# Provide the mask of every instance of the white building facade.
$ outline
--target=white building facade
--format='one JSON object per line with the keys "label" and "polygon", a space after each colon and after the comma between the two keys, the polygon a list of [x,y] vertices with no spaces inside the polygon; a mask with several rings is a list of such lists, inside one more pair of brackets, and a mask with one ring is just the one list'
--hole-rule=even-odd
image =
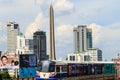
{"label": "white building facade", "polygon": [[33,49],[31,49],[28,47],[32,45],[33,44],[29,44],[29,39],[26,39],[24,35],[21,33],[17,36],[17,46],[16,53],[19,54],[33,54]]}
{"label": "white building facade", "polygon": [[80,62],[89,61],[102,61],[102,51],[100,49],[96,48],[93,49],[92,47],[91,49],[89,49],[86,51],[79,53],[75,54],[71,53],[73,54],[68,54],[68,61],[82,61]]}

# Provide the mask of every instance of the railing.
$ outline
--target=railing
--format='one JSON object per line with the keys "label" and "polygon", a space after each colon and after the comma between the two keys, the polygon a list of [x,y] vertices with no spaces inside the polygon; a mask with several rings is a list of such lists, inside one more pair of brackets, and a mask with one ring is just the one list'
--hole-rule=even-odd
{"label": "railing", "polygon": [[[106,74],[102,75],[93,75],[81,76],[75,77],[71,77],[60,79],[61,80],[116,80],[115,74],[111,74],[107,75],[109,74]],[[2,79],[5,80],[37,80],[34,78],[15,78],[13,79]],[[59,79],[58,78],[58,80],[59,80]]]}
{"label": "railing", "polygon": [[90,75],[84,76],[72,77],[61,79],[64,80],[117,80],[115,78],[115,74],[111,74],[107,75],[103,74],[105,75]]}

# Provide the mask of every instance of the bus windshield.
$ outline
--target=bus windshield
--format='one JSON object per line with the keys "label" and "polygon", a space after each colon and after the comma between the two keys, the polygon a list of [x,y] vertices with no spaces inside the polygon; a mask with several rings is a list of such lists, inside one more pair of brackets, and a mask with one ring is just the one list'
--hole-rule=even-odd
{"label": "bus windshield", "polygon": [[43,72],[54,72],[55,70],[55,64],[53,62],[49,61],[41,61],[40,65],[38,67],[38,71]]}

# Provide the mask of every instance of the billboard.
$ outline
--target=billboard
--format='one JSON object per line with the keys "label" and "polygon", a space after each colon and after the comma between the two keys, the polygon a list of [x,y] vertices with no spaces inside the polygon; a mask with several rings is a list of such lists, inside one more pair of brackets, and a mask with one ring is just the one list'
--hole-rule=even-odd
{"label": "billboard", "polygon": [[19,59],[20,63],[19,68],[20,66],[19,74],[20,78],[26,78],[35,77],[36,76],[36,72],[37,60],[37,56],[34,54],[21,54],[20,56],[19,54]]}
{"label": "billboard", "polygon": [[35,58],[37,58],[35,54],[24,54],[20,55],[20,68],[23,67],[36,67],[37,65],[37,59]]}
{"label": "billboard", "polygon": [[0,58],[0,69],[7,68],[18,68],[19,66],[19,59],[18,55],[2,55]]}
{"label": "billboard", "polygon": [[11,77],[12,77],[16,76],[17,78],[18,73],[17,73],[19,69],[19,56],[16,54],[2,54],[0,57],[0,73],[5,72],[7,71]]}
{"label": "billboard", "polygon": [[35,67],[30,67],[26,68],[20,68],[20,78],[24,78],[35,77],[36,75],[36,71]]}

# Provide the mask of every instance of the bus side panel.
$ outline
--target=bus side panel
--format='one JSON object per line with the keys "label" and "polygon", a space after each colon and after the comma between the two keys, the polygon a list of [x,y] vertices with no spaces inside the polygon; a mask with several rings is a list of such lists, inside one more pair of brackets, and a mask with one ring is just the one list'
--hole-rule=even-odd
{"label": "bus side panel", "polygon": [[112,65],[112,70],[111,74],[115,74],[116,73],[116,69],[115,66],[117,65],[113,64]]}
{"label": "bus side panel", "polygon": [[67,65],[56,65],[56,76],[54,77],[59,78],[63,78],[68,76],[67,72],[68,68],[67,70]]}
{"label": "bus side panel", "polygon": [[68,64],[68,77],[72,77],[76,76],[76,64]]}
{"label": "bus side panel", "polygon": [[82,76],[84,72],[84,65],[82,64],[78,64],[78,69],[77,67],[78,74],[76,75],[81,76]]}
{"label": "bus side panel", "polygon": [[81,64],[80,69],[80,75],[84,75],[84,64]]}
{"label": "bus side panel", "polygon": [[84,71],[83,75],[87,75],[88,73],[88,65],[86,64],[84,64]]}
{"label": "bus side panel", "polygon": [[92,64],[88,64],[88,67],[87,74],[90,75],[92,74]]}
{"label": "bus side panel", "polygon": [[105,63],[104,66],[104,70],[103,74],[111,74],[112,72],[112,67],[111,63]]}
{"label": "bus side panel", "polygon": [[102,64],[95,64],[95,74],[102,74]]}

